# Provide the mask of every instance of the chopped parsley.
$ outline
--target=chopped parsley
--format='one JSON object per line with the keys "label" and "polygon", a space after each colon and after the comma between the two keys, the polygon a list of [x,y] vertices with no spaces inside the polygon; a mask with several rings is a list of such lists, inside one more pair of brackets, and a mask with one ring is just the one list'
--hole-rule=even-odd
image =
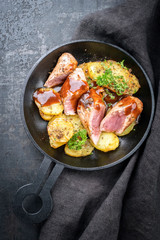
{"label": "chopped parsley", "polygon": [[68,141],[68,145],[69,149],[79,150],[83,148],[82,147],[85,143],[87,139],[87,132],[84,128],[83,130],[80,130],[72,136],[72,138]]}
{"label": "chopped parsley", "polygon": [[105,95],[102,97],[102,101],[105,103]]}
{"label": "chopped parsley", "polygon": [[111,95],[110,96],[110,97],[112,100],[115,99],[115,96]]}
{"label": "chopped parsley", "polygon": [[124,65],[124,61],[126,60],[122,60],[120,63],[121,67],[127,70],[129,69],[125,66]]}
{"label": "chopped parsley", "polygon": [[89,78],[86,79],[89,86],[89,87],[93,87],[93,83],[91,78],[87,77]]}
{"label": "chopped parsley", "polygon": [[115,97],[106,87],[105,91],[107,94],[112,100],[116,98]]}
{"label": "chopped parsley", "polygon": [[105,86],[115,90],[117,95],[123,95],[125,91],[128,87],[128,86],[123,76],[118,76],[113,74],[111,69],[107,67],[105,67],[105,71],[103,75],[97,77],[96,81],[97,85],[101,86]]}

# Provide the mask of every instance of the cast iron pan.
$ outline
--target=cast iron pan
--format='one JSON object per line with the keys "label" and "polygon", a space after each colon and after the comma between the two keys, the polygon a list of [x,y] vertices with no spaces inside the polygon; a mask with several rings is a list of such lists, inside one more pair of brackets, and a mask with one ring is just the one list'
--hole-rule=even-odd
{"label": "cast iron pan", "polygon": [[[75,41],[53,49],[39,60],[32,68],[27,79],[23,97],[23,120],[25,128],[30,138],[34,144],[44,155],[44,159],[34,182],[21,187],[17,192],[14,201],[14,212],[24,220],[28,220],[35,223],[41,222],[48,217],[52,209],[52,199],[50,193],[52,187],[61,173],[64,167],[79,170],[85,170],[89,171],[98,170],[111,167],[122,162],[132,155],[141,145],[144,141],[150,129],[154,111],[154,96],[151,84],[149,79],[145,72],[138,62],[129,54],[120,48],[111,44],[93,41]],[[56,150],[50,147],[49,141],[46,129],[48,123],[42,119],[39,114],[38,109],[34,103],[32,97],[34,91],[38,88],[42,87],[52,69],[63,52],[69,52],[81,63],[91,61],[104,60],[104,58],[112,59],[118,61],[125,59],[125,65],[129,68],[131,68],[133,73],[138,77],[141,87],[135,96],[141,99],[144,105],[144,109],[140,118],[139,123],[129,135],[120,138],[120,146],[114,151],[105,153],[94,149],[94,154],[86,157],[75,158],[65,155],[63,147],[58,148]],[[37,196],[41,199],[42,205],[38,211],[32,212],[27,211],[24,203],[26,198],[28,195]]]}

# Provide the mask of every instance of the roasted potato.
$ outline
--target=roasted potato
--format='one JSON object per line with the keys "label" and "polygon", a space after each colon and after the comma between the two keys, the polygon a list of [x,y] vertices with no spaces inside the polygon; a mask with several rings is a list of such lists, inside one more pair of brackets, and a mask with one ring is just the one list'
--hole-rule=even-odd
{"label": "roasted potato", "polygon": [[110,133],[102,132],[99,139],[98,143],[95,145],[91,140],[91,143],[95,148],[104,152],[109,152],[107,151],[115,150],[119,145],[119,139],[114,133]]}
{"label": "roasted potato", "polygon": [[80,130],[85,128],[83,126],[78,115],[77,114],[75,115],[68,115],[66,116],[68,121],[72,123],[73,127],[73,129],[74,133],[78,132]]}
{"label": "roasted potato", "polygon": [[79,65],[78,68],[82,68],[83,71],[85,75],[86,79],[90,77],[89,75],[88,68],[88,64],[90,63],[83,63]]}
{"label": "roasted potato", "polygon": [[55,149],[65,144],[64,142],[59,142],[55,141],[54,137],[52,136],[50,137],[49,138],[50,146],[54,148]]}
{"label": "roasted potato", "polygon": [[[128,86],[128,87],[125,91],[124,93],[129,95],[133,95],[134,94],[139,90],[140,86],[139,82],[135,75],[134,75],[126,68],[122,67],[120,63],[112,60],[109,60],[105,62],[105,64],[109,69],[110,67],[113,73],[113,75],[117,76],[121,76],[124,77],[117,80],[123,82],[124,79]],[[111,87],[110,90],[115,91],[115,89]]]}
{"label": "roasted potato", "polygon": [[83,147],[79,150],[69,149],[68,144],[66,144],[64,150],[67,155],[74,157],[82,157],[87,156],[91,154],[94,148],[91,144],[89,140],[87,140],[85,144],[81,146]]}
{"label": "roasted potato", "polygon": [[63,105],[61,101],[60,95],[54,89],[50,88],[40,88],[36,90],[33,95],[33,100],[34,98],[35,103],[39,109],[41,113],[43,113],[45,115],[58,115],[62,113],[63,111]]}
{"label": "roasted potato", "polygon": [[54,115],[47,115],[45,114],[39,109],[40,116],[44,119],[42,120],[49,121],[50,121],[53,116]]}
{"label": "roasted potato", "polygon": [[41,106],[41,104],[37,101],[36,100],[34,101],[37,107],[40,108]]}
{"label": "roasted potato", "polygon": [[98,76],[100,76],[104,74],[105,70],[103,66],[102,67],[102,62],[89,62],[88,65],[88,72],[89,76],[92,80],[96,80]]}
{"label": "roasted potato", "polygon": [[[89,75],[92,80],[97,81],[97,77],[103,75],[105,71],[105,68],[110,69],[114,78],[115,76],[114,81],[116,84],[111,84],[103,85],[103,86],[108,88],[109,89],[114,92],[119,93],[117,89],[119,89],[120,86],[122,88],[124,85],[125,84],[126,86],[124,90],[123,94],[133,95],[134,94],[139,90],[140,86],[139,82],[135,75],[132,74],[127,68],[122,65],[124,64],[111,60],[107,60],[103,62],[92,62],[88,63],[88,71]],[[118,88],[116,88],[116,86],[117,84]]]}
{"label": "roasted potato", "polygon": [[54,116],[49,122],[47,128],[48,133],[51,143],[51,147],[56,146],[60,145],[60,146],[68,142],[71,137],[72,137],[74,133],[73,131],[73,127],[72,123],[69,122],[64,114],[60,114],[62,115]]}
{"label": "roasted potato", "polygon": [[46,115],[58,115],[62,113],[63,111],[63,107],[62,103],[57,103],[53,104],[49,106],[43,106],[39,108],[42,113]]}
{"label": "roasted potato", "polygon": [[136,124],[135,120],[134,122],[131,123],[129,127],[124,130],[121,134],[116,134],[119,136],[123,136],[129,134],[133,129]]}

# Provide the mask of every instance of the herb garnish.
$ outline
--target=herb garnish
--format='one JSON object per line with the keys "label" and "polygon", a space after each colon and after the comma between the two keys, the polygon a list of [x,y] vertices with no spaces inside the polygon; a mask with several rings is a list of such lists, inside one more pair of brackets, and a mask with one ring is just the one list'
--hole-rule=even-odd
{"label": "herb garnish", "polygon": [[86,80],[89,86],[89,87],[93,87],[93,83],[91,78],[89,76]]}
{"label": "herb garnish", "polygon": [[68,145],[69,149],[79,150],[82,149],[82,145],[84,145],[87,139],[87,132],[84,128],[83,130],[81,130],[74,134],[70,140],[68,141]]}
{"label": "herb garnish", "polygon": [[115,96],[110,92],[109,91],[106,87],[105,91],[107,94],[112,100],[115,99]]}
{"label": "herb garnish", "polygon": [[102,100],[105,104],[105,99],[104,101],[105,97],[105,94],[102,98]]}
{"label": "herb garnish", "polygon": [[122,60],[120,63],[121,67],[127,70],[129,69],[125,66],[124,65],[124,61],[126,60]]}
{"label": "herb garnish", "polygon": [[[115,90],[117,95],[123,95],[125,91],[128,87],[128,86],[123,76],[118,76],[113,74],[111,68],[109,68],[105,66],[105,71],[103,75],[97,77],[96,81],[97,85],[101,86],[105,86]],[[103,65],[104,67],[104,64]]]}

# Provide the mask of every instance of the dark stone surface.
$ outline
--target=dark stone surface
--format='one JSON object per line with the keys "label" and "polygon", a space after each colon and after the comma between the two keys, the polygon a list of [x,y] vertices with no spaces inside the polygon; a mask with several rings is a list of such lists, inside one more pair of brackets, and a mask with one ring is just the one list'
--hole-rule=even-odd
{"label": "dark stone surface", "polygon": [[34,240],[38,239],[39,226],[35,225],[31,225],[23,223],[16,218],[12,211],[12,203],[13,197],[17,189],[21,186],[32,181],[43,158],[42,154],[32,145],[25,132],[22,124],[20,112],[22,91],[26,76],[34,63],[44,54],[50,49],[60,44],[70,40],[80,20],[87,14],[110,6],[115,3],[120,3],[120,0],[75,0],[77,1],[69,0],[64,1],[60,0],[35,0],[1,0],[0,3],[0,99],[1,103],[0,114],[0,131],[1,129],[0,140],[1,151],[0,158],[0,239],[5,240],[9,240],[13,239],[20,240]]}

